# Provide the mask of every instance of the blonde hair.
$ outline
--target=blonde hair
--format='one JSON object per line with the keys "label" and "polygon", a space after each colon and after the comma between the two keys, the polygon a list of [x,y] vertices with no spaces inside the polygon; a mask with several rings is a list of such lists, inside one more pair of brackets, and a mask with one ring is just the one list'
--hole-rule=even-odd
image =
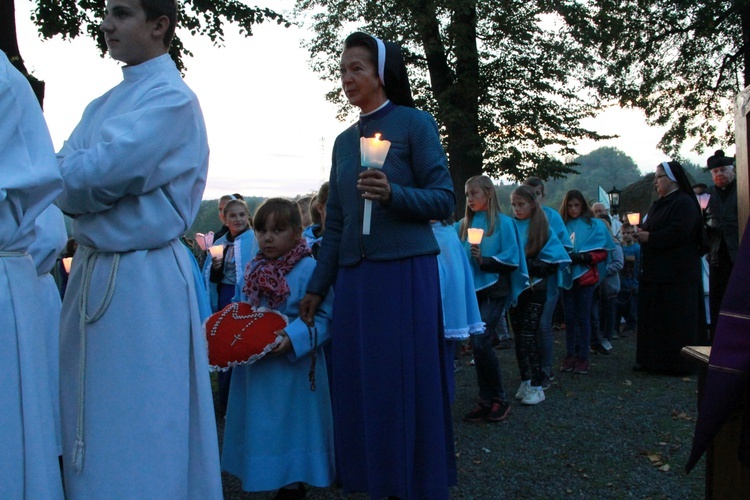
{"label": "blonde hair", "polygon": [[539,202],[533,189],[528,186],[522,185],[513,190],[511,194],[511,198],[515,196],[523,199],[532,206],[527,240],[525,248],[525,253],[526,257],[535,257],[545,246],[549,238],[549,224],[546,216]]}
{"label": "blonde hair", "polygon": [[[465,186],[473,185],[481,189],[488,200],[487,209],[488,226],[485,233],[487,236],[492,235],[498,215],[500,212],[500,206],[494,184],[488,176],[482,175],[470,177],[466,182]],[[467,202],[465,210],[465,215],[459,226],[459,238],[466,241],[468,235],[467,229],[471,226],[475,212],[471,210]]]}

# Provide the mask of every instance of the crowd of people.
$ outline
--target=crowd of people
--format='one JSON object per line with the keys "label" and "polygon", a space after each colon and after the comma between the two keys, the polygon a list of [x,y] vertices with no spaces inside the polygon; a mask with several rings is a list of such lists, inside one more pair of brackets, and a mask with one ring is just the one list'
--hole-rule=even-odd
{"label": "crowd of people", "polygon": [[[513,333],[520,384],[513,397],[525,406],[541,404],[556,371],[587,376],[590,353],[608,354],[617,335],[638,335],[637,370],[685,373],[678,349],[707,341],[701,258],[709,249],[711,294],[719,294],[736,256],[736,188],[731,161],[717,152],[708,163],[715,181],[710,209],[702,210],[679,162],[658,164],[653,181],[659,197],[640,226],[622,222],[575,189],[566,193],[559,211],[544,205],[544,182],[531,177],[501,201],[489,176],[467,179],[464,217],[453,223],[456,196],[434,117],[415,108],[400,47],[363,33],[353,33],[345,41],[339,69],[344,95],[361,112],[359,120],[340,134],[334,145],[330,178],[315,195],[299,203],[278,197],[264,201],[253,215],[239,193],[220,198],[219,209],[224,228],[215,236],[224,253],[197,261],[181,239],[197,214],[208,171],[208,144],[201,108],[168,54],[178,15],[174,0],[109,0],[101,27],[111,56],[123,64],[123,82],[90,103],[65,145],[55,155],[41,110],[27,82],[0,53],[0,159],[0,274],[8,291],[0,299],[1,369],[0,447],[6,456],[0,469],[0,496],[7,498],[169,497],[222,498],[221,470],[239,477],[245,491],[276,491],[276,498],[305,498],[307,485],[324,488],[337,481],[345,493],[364,492],[374,498],[446,498],[457,480],[452,417],[454,357],[463,343],[471,347],[476,373],[477,404],[462,417],[465,422],[501,422],[512,411],[492,337],[503,324]],[[208,316],[238,302],[281,312],[288,320],[266,358],[221,372],[215,410],[202,323]],[[391,144],[382,168],[361,168],[361,141],[378,133]],[[558,304],[564,310],[566,357],[553,360],[553,318]],[[214,422],[216,413],[226,419],[221,455]],[[67,240],[62,213],[73,218],[73,240]],[[52,272],[64,277],[64,293],[56,294]],[[62,252],[73,266],[55,271]]]}

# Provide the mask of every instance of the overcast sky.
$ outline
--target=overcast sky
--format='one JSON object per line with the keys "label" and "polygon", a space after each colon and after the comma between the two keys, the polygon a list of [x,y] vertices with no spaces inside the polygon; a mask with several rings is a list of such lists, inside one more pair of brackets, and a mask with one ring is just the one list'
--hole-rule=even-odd
{"label": "overcast sky", "polygon": [[[223,48],[214,47],[207,38],[193,38],[183,34],[183,42],[195,55],[184,60],[188,68],[185,79],[198,96],[206,119],[211,155],[208,182],[204,198],[211,199],[233,192],[258,196],[293,196],[314,191],[328,178],[332,142],[347,124],[335,120],[335,107],[325,101],[324,94],[332,85],[320,80],[308,66],[308,55],[299,42],[306,35],[295,28],[286,29],[272,23],[255,27],[253,37],[244,38],[228,27]],[[34,5],[31,0],[16,0],[16,12],[20,50],[28,70],[46,83],[45,114],[55,147],[59,148],[78,122],[86,104],[121,81],[120,63],[100,56],[92,40],[83,37],[69,43],[58,38],[42,42],[28,16]],[[632,157],[642,171],[651,171],[656,164],[669,158],[655,148],[662,133],[646,126],[641,111],[613,109],[584,124],[604,134],[620,134],[620,138],[602,142],[584,141],[578,146],[579,153],[584,154],[603,146],[614,146]],[[688,158],[702,165],[706,159],[692,154]],[[727,148],[727,154],[733,154],[733,148]]]}

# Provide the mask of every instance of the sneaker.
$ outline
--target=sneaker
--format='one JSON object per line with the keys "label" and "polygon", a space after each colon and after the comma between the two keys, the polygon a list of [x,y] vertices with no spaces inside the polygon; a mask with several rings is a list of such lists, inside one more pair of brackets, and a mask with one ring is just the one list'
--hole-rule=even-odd
{"label": "sneaker", "polygon": [[576,362],[576,358],[572,356],[568,355],[562,361],[560,371],[565,372],[572,372],[575,367]]}
{"label": "sneaker", "polygon": [[611,340],[618,340],[620,338],[617,332],[616,331],[612,333]]}
{"label": "sneaker", "polygon": [[597,345],[592,345],[590,348],[590,352],[593,353],[604,355],[608,355],[610,352],[601,344],[595,344]]}
{"label": "sneaker", "polygon": [[483,420],[490,413],[491,407],[487,402],[480,400],[475,408],[463,416],[463,420],[467,422],[479,422]]}
{"label": "sneaker", "polygon": [[589,361],[586,359],[578,359],[573,370],[573,374],[588,374],[590,366],[589,365]]}
{"label": "sneaker", "polygon": [[612,346],[611,342],[606,338],[601,340],[601,344],[607,351],[611,351],[613,347]]}
{"label": "sneaker", "polygon": [[530,386],[525,398],[521,399],[521,404],[526,405],[535,405],[545,400],[546,399],[544,391],[541,386]]}
{"label": "sneaker", "polygon": [[494,398],[491,405],[490,409],[485,418],[488,422],[500,422],[504,420],[508,417],[510,411],[510,407],[508,403],[498,398]]}
{"label": "sneaker", "polygon": [[306,490],[303,484],[300,483],[296,488],[282,488],[278,490],[276,494],[273,498],[275,500],[301,500],[306,498]]}
{"label": "sneaker", "polygon": [[460,360],[456,359],[453,363],[454,367],[454,373],[460,371],[462,368],[462,364]]}
{"label": "sneaker", "polygon": [[544,372],[543,371],[543,376],[541,384],[542,389],[546,390],[550,387],[552,378]]}
{"label": "sneaker", "polygon": [[531,387],[530,384],[530,380],[524,380],[526,381],[522,381],[514,397],[518,400],[522,400],[526,397],[529,392]]}

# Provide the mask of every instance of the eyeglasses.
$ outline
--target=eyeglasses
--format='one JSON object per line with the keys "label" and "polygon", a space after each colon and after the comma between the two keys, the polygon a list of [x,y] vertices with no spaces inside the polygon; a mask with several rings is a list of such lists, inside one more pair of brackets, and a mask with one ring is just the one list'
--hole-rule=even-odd
{"label": "eyeglasses", "polygon": [[656,178],[657,180],[663,177],[668,177],[667,174],[656,174],[655,176],[655,180]]}

